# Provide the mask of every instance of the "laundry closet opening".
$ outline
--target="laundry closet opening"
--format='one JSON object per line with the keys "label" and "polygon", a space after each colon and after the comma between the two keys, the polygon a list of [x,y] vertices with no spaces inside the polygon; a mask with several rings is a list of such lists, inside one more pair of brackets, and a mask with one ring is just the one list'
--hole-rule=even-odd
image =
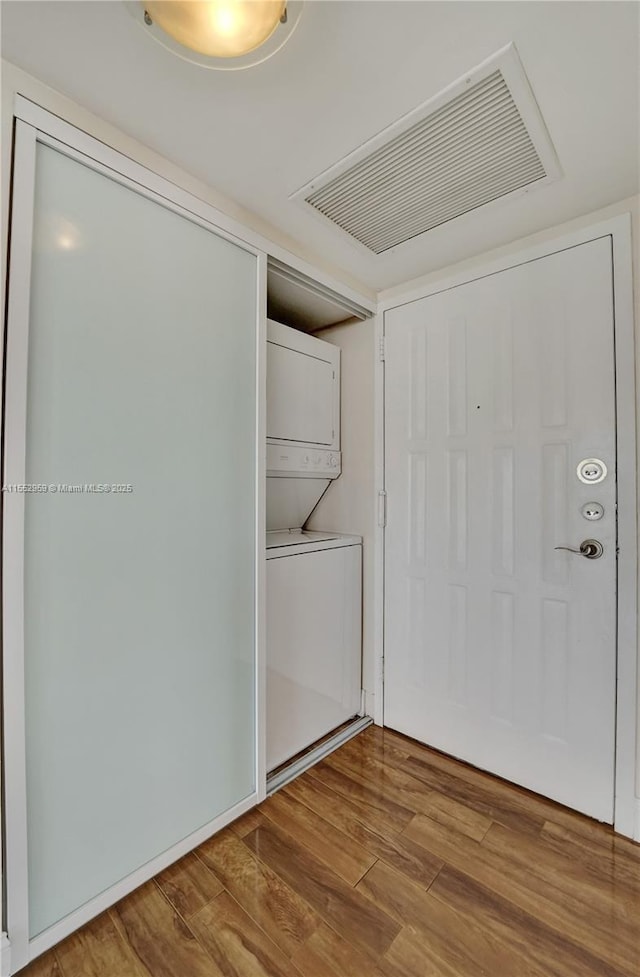
{"label": "laundry closet opening", "polygon": [[329,524],[320,531],[307,528],[308,521],[321,499],[341,476],[344,460],[341,450],[341,348],[311,334],[354,317],[363,319],[368,313],[271,258],[269,262],[266,372],[266,746],[267,788],[270,793],[372,722],[363,715],[362,676],[362,537],[335,531]]}

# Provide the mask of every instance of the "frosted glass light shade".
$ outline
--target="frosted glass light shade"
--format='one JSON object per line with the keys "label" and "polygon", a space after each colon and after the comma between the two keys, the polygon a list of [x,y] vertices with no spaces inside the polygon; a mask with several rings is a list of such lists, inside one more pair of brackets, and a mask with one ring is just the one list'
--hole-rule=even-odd
{"label": "frosted glass light shade", "polygon": [[209,57],[232,58],[240,57],[256,49],[266,42],[276,29],[285,10],[286,0],[150,0],[143,6],[153,22],[177,42],[192,50]]}

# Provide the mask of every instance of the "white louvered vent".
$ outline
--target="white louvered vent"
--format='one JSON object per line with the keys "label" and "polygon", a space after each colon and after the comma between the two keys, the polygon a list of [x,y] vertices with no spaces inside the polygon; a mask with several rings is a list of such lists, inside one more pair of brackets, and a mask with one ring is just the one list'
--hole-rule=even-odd
{"label": "white louvered vent", "polygon": [[378,255],[433,228],[526,186],[559,175],[557,160],[513,44],[435,98],[389,128],[294,195]]}

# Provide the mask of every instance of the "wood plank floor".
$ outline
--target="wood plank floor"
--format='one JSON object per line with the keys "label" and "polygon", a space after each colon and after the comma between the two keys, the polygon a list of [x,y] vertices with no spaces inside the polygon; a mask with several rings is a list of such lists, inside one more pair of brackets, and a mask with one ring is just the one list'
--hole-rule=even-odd
{"label": "wood plank floor", "polygon": [[371,727],[320,764],[113,907],[21,972],[21,977],[485,977],[637,977],[640,973],[640,847],[582,816],[427,749],[396,733]]}

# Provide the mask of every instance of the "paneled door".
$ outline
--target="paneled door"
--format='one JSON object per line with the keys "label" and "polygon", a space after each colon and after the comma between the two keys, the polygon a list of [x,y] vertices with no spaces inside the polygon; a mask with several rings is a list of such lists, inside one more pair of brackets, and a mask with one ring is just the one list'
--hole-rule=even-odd
{"label": "paneled door", "polygon": [[610,237],[604,237],[396,308],[385,315],[385,472],[388,506],[385,554],[385,723],[430,745],[606,822],[613,819],[616,647],[616,477],[612,265]]}

